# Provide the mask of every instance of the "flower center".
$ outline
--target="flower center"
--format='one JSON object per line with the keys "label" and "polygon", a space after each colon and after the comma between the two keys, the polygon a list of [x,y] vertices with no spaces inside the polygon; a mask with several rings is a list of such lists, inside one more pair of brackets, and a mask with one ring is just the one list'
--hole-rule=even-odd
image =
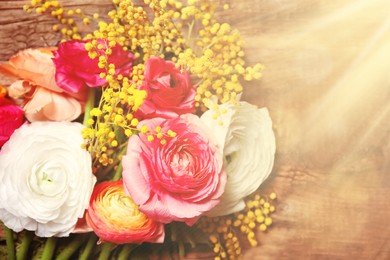
{"label": "flower center", "polygon": [[192,160],[191,156],[184,152],[184,153],[175,154],[173,157],[171,162],[170,165],[173,170],[173,174],[176,176],[181,176],[186,175],[193,176],[193,174],[191,166]]}
{"label": "flower center", "polygon": [[40,162],[35,164],[32,169],[31,173],[29,177],[29,184],[32,190],[36,193],[42,195],[51,197],[59,194],[63,192],[66,187],[67,180],[67,176],[65,171],[61,165],[55,162],[47,161],[49,162]]}

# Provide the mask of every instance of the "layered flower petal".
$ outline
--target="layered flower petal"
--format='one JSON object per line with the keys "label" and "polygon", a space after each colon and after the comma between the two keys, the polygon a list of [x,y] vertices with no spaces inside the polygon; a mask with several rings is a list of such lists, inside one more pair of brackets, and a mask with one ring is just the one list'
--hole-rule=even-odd
{"label": "layered flower petal", "polygon": [[218,204],[226,183],[226,174],[222,167],[222,155],[209,129],[202,123],[198,117],[192,114],[186,114],[179,117],[170,119],[156,118],[142,121],[139,127],[143,125],[155,130],[157,126],[162,127],[162,132],[173,131],[177,134],[167,138],[165,145],[157,136],[153,141],[149,141],[145,135],[133,136],[129,139],[127,155],[122,158],[123,171],[122,176],[126,190],[144,213],[150,217],[167,224],[172,221],[183,221],[191,225],[204,213],[209,211]]}
{"label": "layered flower petal", "polygon": [[74,98],[70,97],[66,94],[50,91],[44,88],[36,88],[31,97],[30,101],[25,104],[24,108],[26,117],[30,122],[39,121],[72,121],[78,118],[78,116],[82,113],[83,109],[80,103]]}
{"label": "layered flower petal", "polygon": [[188,71],[181,72],[172,61],[168,61],[158,57],[151,57],[145,64],[145,76],[141,87],[140,89],[147,91],[147,96],[143,104],[138,111],[138,116],[145,118],[158,117],[168,118],[187,113],[193,113],[195,110],[195,101],[196,89],[191,84]]}
{"label": "layered flower petal", "polygon": [[2,97],[0,97],[0,149],[4,144],[4,143],[8,141],[13,132],[23,124],[24,113],[22,109],[8,101],[1,101],[6,99]]}
{"label": "layered flower petal", "polygon": [[[99,68],[98,64],[99,62],[98,58],[91,59],[84,45],[89,41],[73,40],[61,43],[56,51],[55,50],[53,60],[55,64],[56,70],[55,76],[58,86],[68,92],[75,93],[79,92],[83,87],[96,87],[105,85],[107,83],[106,79],[100,77],[100,73],[106,72],[104,68]],[[132,63],[134,59],[134,55],[132,53],[124,51],[122,47],[118,44],[113,47],[109,47],[105,40],[99,39],[97,43],[104,47],[97,51],[98,55],[106,56],[105,51],[110,48],[112,53],[108,57],[108,64],[113,64],[115,67],[115,71],[116,75],[120,74],[124,75],[128,75],[132,69]]]}
{"label": "layered flower petal", "polygon": [[73,230],[79,218],[83,216],[85,210],[88,206],[89,201],[96,179],[92,172],[92,167],[90,154],[80,146],[84,142],[80,132],[84,128],[80,123],[57,122],[36,122],[31,124],[25,124],[15,131],[9,140],[3,147],[0,153],[0,220],[8,227],[17,232],[24,229],[35,231],[36,235],[43,237],[58,236],[68,236]]}
{"label": "layered flower petal", "polygon": [[52,51],[56,50],[56,48],[42,48],[38,49],[29,49],[23,50],[11,57],[8,63],[0,65],[0,72],[13,77],[26,80],[32,82],[37,85],[47,88],[53,91],[62,92],[62,90],[56,85],[54,76],[55,74],[55,68],[51,59],[52,57]]}
{"label": "layered flower petal", "polygon": [[276,146],[275,141],[275,137],[272,128],[272,121],[266,108],[259,109],[253,105],[246,102],[241,102],[236,105],[231,103],[227,103],[220,105],[220,109],[224,111],[219,119],[213,119],[213,111],[209,110],[203,114],[201,118],[203,122],[209,126],[218,138],[218,142],[222,150],[224,158],[224,166],[228,175],[228,180],[226,186],[225,192],[222,197],[220,204],[207,214],[210,216],[216,216],[225,215],[239,211],[245,207],[244,198],[254,192],[264,181],[272,171]]}
{"label": "layered flower petal", "polygon": [[102,241],[110,242],[118,244],[129,243],[155,242],[162,243],[164,239],[164,225],[149,218],[143,213],[139,211],[138,207],[133,201],[130,196],[126,195],[124,189],[122,180],[118,181],[104,182],[97,184],[91,197],[90,206],[87,212],[86,217],[87,222],[100,239]]}
{"label": "layered flower petal", "polygon": [[79,117],[83,111],[87,98],[87,93],[86,89],[82,90],[77,93],[68,93],[58,87],[55,81],[55,68],[52,59],[54,48],[46,49],[30,49],[24,50],[12,57],[8,63],[0,65],[0,72],[12,78],[19,79],[10,85],[9,90],[9,96],[15,100],[19,100],[26,114],[26,118],[31,122],[38,121],[72,121]]}

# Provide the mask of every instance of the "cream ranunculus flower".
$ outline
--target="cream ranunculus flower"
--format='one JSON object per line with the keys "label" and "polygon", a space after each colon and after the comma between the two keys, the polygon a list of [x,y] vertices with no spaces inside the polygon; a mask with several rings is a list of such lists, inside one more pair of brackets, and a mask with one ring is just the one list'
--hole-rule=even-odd
{"label": "cream ranunculus flower", "polygon": [[30,124],[26,124],[15,131],[9,140],[3,147],[0,153],[0,220],[8,227],[17,232],[26,229],[35,232],[37,236],[45,237],[56,236],[68,236],[73,230],[78,219],[83,217],[84,211],[88,207],[89,201],[96,179],[92,173],[91,158],[89,153],[80,147],[83,141],[81,133],[83,127],[80,123],[58,122],[35,122]]}
{"label": "cream ranunculus flower", "polygon": [[246,102],[240,102],[236,105],[229,103],[219,105],[219,117],[215,117],[216,110],[211,109],[204,113],[201,118],[214,132],[224,156],[224,166],[228,176],[226,187],[220,203],[206,215],[213,216],[218,216],[230,214],[241,210],[246,206],[243,199],[255,191],[271,173],[273,166],[276,146],[275,143],[275,137],[272,128],[272,121],[266,108],[259,108]]}

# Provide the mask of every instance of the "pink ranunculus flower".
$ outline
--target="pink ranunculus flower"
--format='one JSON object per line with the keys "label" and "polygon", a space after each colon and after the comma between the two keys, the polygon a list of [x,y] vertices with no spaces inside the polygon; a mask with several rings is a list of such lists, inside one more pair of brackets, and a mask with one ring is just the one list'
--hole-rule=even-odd
{"label": "pink ranunculus flower", "polygon": [[147,91],[147,96],[143,104],[137,112],[137,115],[144,118],[159,117],[168,118],[187,113],[193,113],[195,110],[195,102],[196,88],[191,84],[188,71],[181,72],[172,61],[168,61],[158,57],[153,57],[146,61],[145,68],[144,79],[140,89]]}
{"label": "pink ranunculus flower", "polygon": [[99,183],[95,187],[90,200],[90,205],[86,214],[86,219],[88,224],[100,239],[100,242],[111,242],[116,244],[149,242],[162,243],[164,240],[164,225],[149,218],[143,213],[139,211],[138,207],[131,198],[131,197],[125,194],[122,180],[110,181]]}
{"label": "pink ranunculus flower", "polygon": [[0,149],[4,144],[4,143],[8,141],[13,132],[23,124],[24,114],[23,110],[19,107],[15,105],[11,102],[5,98],[0,97]]}
{"label": "pink ranunculus flower", "polygon": [[56,85],[54,74],[55,74],[55,69],[53,61],[51,60],[53,56],[52,52],[56,48],[48,48],[44,49],[29,49],[21,51],[17,54],[10,58],[9,62],[0,65],[0,73],[4,74],[16,81],[9,86],[9,96],[16,100],[20,100],[26,117],[30,122],[39,121],[72,121],[79,117],[83,111],[87,98],[87,94],[86,89],[77,93],[68,93]]}
{"label": "pink ranunculus flower", "polygon": [[[58,47],[58,50],[54,52],[54,61],[56,69],[55,79],[59,87],[69,92],[74,93],[78,92],[85,87],[96,87],[105,85],[107,83],[106,79],[100,77],[100,73],[106,71],[98,67],[99,58],[92,59],[88,56],[88,52],[85,47],[87,41],[73,40],[61,43]],[[108,63],[115,65],[116,74],[128,75],[132,69],[132,63],[134,59],[134,55],[132,53],[124,51],[122,47],[118,44],[111,48],[112,52],[108,57]],[[103,49],[95,51],[100,55],[106,55],[105,51],[108,47],[107,41],[99,39],[97,43],[102,45]]]}
{"label": "pink ranunculus flower", "polygon": [[172,131],[177,134],[166,138],[166,143],[162,144],[160,139],[156,136],[153,141],[149,141],[146,135],[133,136],[129,139],[127,153],[122,159],[123,171],[122,175],[125,189],[139,206],[141,211],[150,217],[166,224],[172,221],[182,221],[190,225],[194,224],[199,217],[210,210],[218,204],[226,183],[226,174],[222,166],[222,154],[209,130],[195,114],[184,114],[179,117],[168,119],[158,118],[148,119],[141,122],[140,126],[145,126],[152,130],[160,126],[163,132]]}

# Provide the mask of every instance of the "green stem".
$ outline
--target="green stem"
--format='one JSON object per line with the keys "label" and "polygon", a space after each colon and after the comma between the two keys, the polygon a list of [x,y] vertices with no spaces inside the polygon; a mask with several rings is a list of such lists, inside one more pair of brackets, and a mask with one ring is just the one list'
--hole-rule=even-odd
{"label": "green stem", "polygon": [[179,229],[180,228],[179,223],[172,223],[170,227],[171,227],[171,238],[173,242],[177,243],[178,247],[178,251],[179,255],[180,258],[185,256],[186,253],[185,246],[184,244],[182,235]]}
{"label": "green stem", "polygon": [[15,247],[13,235],[13,231],[7,227],[5,226],[4,225],[5,236],[6,234],[6,239],[7,249],[8,259],[13,260],[15,259]]}
{"label": "green stem", "polygon": [[169,227],[170,227],[171,235],[171,240],[174,242],[176,242],[178,237],[177,233],[176,224],[174,221]]}
{"label": "green stem", "polygon": [[90,254],[95,244],[97,239],[95,235],[93,234],[91,234],[91,235],[87,243],[87,244],[84,249],[79,258],[81,260],[85,260],[89,259]]}
{"label": "green stem", "polygon": [[192,248],[195,248],[196,246],[196,241],[195,243],[194,239],[191,234],[193,234],[189,231],[187,232],[183,232],[184,236],[186,240],[187,241],[188,241]]}
{"label": "green stem", "polygon": [[[121,177],[123,168],[122,165],[121,161],[119,161],[118,166],[115,172],[113,177],[112,178],[113,181],[119,180]],[[127,145],[122,148],[121,149],[119,153],[118,155],[117,153],[117,157],[121,156],[125,154],[126,154],[127,149]]]}
{"label": "green stem", "polygon": [[119,163],[116,171],[115,172],[114,176],[113,176],[112,180],[115,181],[119,180],[121,178],[122,170],[122,163]]}
{"label": "green stem", "polygon": [[56,246],[57,238],[55,237],[49,237],[46,241],[43,251],[42,258],[40,259],[45,260],[51,260],[53,257],[54,251]]}
{"label": "green stem", "polygon": [[[116,165],[118,165],[118,166],[111,178],[111,180],[115,181],[120,179],[121,178],[122,170],[123,169],[121,163],[121,161],[114,161],[116,162],[106,167],[104,170],[99,172],[96,176],[98,180],[105,178],[106,175],[111,172]],[[124,146],[120,148],[120,152],[116,154],[115,153],[115,157],[118,157],[125,154],[127,150],[127,146]]]}
{"label": "green stem", "polygon": [[126,244],[128,245],[124,245],[118,256],[117,260],[125,260],[129,259],[129,257],[130,253],[140,244]]}
{"label": "green stem", "polygon": [[22,238],[20,246],[16,253],[16,259],[20,260],[24,260],[27,259],[29,247],[31,243],[33,237],[33,233],[29,231],[25,231]]}
{"label": "green stem", "polygon": [[178,245],[179,257],[184,257],[186,254],[185,246],[183,241],[178,241]]}
{"label": "green stem", "polygon": [[94,106],[95,100],[95,92],[93,88],[89,88],[88,91],[88,99],[85,108],[83,123],[84,126],[86,127],[90,126],[88,124],[88,121],[91,117],[90,112]]}
{"label": "green stem", "polygon": [[77,250],[78,250],[85,240],[85,235],[78,234],[77,233],[71,242],[71,243],[66,246],[56,258],[56,260],[66,260],[70,258],[75,252]]}
{"label": "green stem", "polygon": [[111,249],[113,244],[108,242],[104,243],[103,243],[101,252],[100,252],[98,260],[106,260],[108,259],[111,252]]}

